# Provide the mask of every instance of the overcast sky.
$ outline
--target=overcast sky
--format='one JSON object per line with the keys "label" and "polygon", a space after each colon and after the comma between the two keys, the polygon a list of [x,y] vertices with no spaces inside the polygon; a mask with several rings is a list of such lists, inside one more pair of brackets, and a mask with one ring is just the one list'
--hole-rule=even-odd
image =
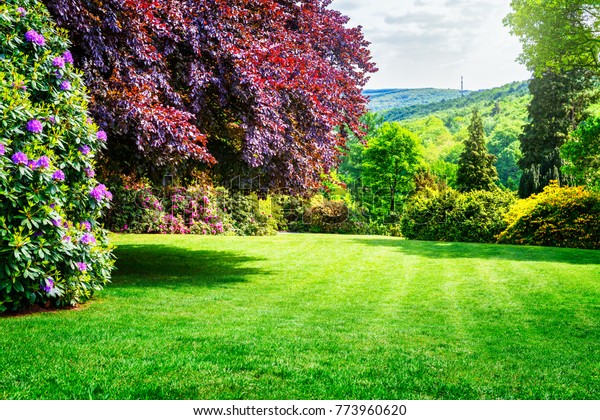
{"label": "overcast sky", "polygon": [[510,0],[334,0],[331,7],[350,17],[350,26],[362,26],[367,40],[371,42],[371,52],[380,72],[373,74],[367,87],[372,89],[389,88],[410,88],[427,87],[460,89],[460,76],[464,76],[466,90],[475,90],[500,86],[508,82],[526,80],[531,76],[523,65],[514,62],[521,50],[519,42],[502,24],[502,20],[510,11]]}

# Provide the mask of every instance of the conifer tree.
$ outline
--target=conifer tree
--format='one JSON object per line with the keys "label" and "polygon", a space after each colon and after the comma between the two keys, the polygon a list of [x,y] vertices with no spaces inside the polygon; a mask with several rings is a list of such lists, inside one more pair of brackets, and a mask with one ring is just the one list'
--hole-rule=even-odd
{"label": "conifer tree", "polygon": [[481,117],[478,111],[474,109],[469,129],[468,127],[469,135],[464,144],[465,148],[461,155],[458,163],[457,182],[458,189],[465,192],[476,190],[485,190],[490,191],[496,188],[496,182],[498,178],[497,172],[494,163],[496,158],[488,152],[485,142],[485,134]]}

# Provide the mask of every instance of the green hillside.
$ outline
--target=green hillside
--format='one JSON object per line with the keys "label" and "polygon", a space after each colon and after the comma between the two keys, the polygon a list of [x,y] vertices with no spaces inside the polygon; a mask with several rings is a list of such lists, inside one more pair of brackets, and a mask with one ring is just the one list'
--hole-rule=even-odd
{"label": "green hillside", "polygon": [[[467,135],[467,129],[473,109],[478,108],[483,118],[485,131],[488,141],[487,145],[490,152],[497,156],[496,165],[502,186],[516,190],[520,176],[520,170],[517,163],[521,156],[519,137],[527,120],[527,107],[531,99],[528,88],[528,82],[514,82],[497,88],[468,92],[463,95],[458,91],[434,89],[395,89],[365,92],[371,99],[370,108],[382,117],[384,121],[398,121],[418,135],[423,146],[423,157],[430,169],[439,176],[446,179],[450,185],[454,185],[458,159],[462,150],[462,144]],[[386,104],[397,104],[387,109]]]}
{"label": "green hillside", "polygon": [[[390,121],[399,121],[426,116],[440,112],[465,108],[470,110],[475,107],[482,108],[495,102],[513,99],[529,95],[528,82],[515,82],[493,89],[468,92],[461,96],[460,91],[448,91],[447,97],[442,94],[443,90],[427,89],[412,90],[407,93],[399,93],[373,96],[370,107],[375,112],[383,111],[385,120]],[[398,105],[386,108],[382,107],[386,103],[392,104],[395,101]],[[402,98],[410,98],[405,100]]]}
{"label": "green hillside", "polygon": [[402,109],[412,107],[416,107],[424,105],[440,103],[461,97],[461,92],[458,90],[426,88],[420,89],[392,89],[370,90],[365,90],[364,93],[370,99],[369,108],[372,112],[376,112],[385,111],[393,109]]}

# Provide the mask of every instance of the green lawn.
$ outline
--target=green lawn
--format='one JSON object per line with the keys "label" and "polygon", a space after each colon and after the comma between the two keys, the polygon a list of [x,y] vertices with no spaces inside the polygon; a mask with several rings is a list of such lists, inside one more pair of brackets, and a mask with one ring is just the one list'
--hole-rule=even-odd
{"label": "green lawn", "polygon": [[510,399],[600,399],[600,252],[590,251],[487,245],[414,242],[391,238],[284,234],[272,237],[115,236],[118,261],[112,284],[82,309],[0,318],[0,399]]}

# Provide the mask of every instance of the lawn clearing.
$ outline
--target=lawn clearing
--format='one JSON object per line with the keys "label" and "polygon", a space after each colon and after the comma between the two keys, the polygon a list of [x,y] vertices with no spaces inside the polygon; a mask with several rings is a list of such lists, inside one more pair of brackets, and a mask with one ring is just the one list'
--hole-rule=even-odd
{"label": "lawn clearing", "polygon": [[0,318],[0,399],[541,399],[600,399],[600,253],[595,251],[487,245],[414,242],[394,238],[283,234],[275,237],[115,236],[117,266],[112,285],[79,310]]}

